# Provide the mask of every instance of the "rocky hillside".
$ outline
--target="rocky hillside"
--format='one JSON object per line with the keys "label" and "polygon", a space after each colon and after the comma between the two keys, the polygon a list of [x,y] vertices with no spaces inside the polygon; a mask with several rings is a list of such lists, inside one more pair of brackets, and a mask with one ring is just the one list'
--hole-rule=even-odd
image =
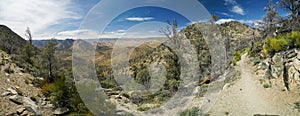
{"label": "rocky hillside", "polygon": [[20,54],[26,45],[26,44],[30,44],[28,42],[14,32],[6,26],[2,25],[0,25],[0,49],[3,50],[9,54]]}
{"label": "rocky hillside", "polygon": [[16,64],[12,63],[10,55],[9,55],[2,51],[0,51],[0,91],[1,96],[0,99],[0,115],[20,115],[24,116],[29,115],[52,115],[54,106],[48,101],[40,91],[40,89],[34,86],[34,83],[43,80],[26,73],[23,73],[23,70],[15,65]]}
{"label": "rocky hillside", "polygon": [[[182,80],[180,78],[180,74],[181,74],[179,61],[180,57],[177,56],[175,51],[167,46],[166,47],[167,43],[161,44],[155,44],[158,46],[153,49],[149,49],[149,43],[146,43],[136,48],[131,55],[135,56],[139,52],[139,57],[131,57],[129,71],[131,75],[137,83],[144,85],[148,89],[152,87],[150,80],[150,75],[147,68],[151,67],[151,70],[163,70],[162,66],[165,66],[166,80],[162,81],[166,83],[161,83],[156,87],[163,88],[154,93],[150,93],[145,91],[134,92],[134,91],[125,92],[126,97],[121,94],[119,95],[127,98],[131,101],[126,105],[134,103],[136,106],[128,107],[127,111],[128,110],[136,111],[135,110],[143,111],[160,106],[163,102],[168,100],[178,89],[179,85]],[[225,45],[228,61],[233,61],[233,55],[236,51],[240,50],[246,47],[251,47],[251,42],[255,42],[257,38],[261,37],[259,30],[250,27],[237,22],[228,22],[224,24],[217,25],[223,37],[220,41],[225,42],[226,47]],[[201,26],[210,24],[197,23],[192,25],[188,26],[180,31],[179,33],[188,40],[194,46],[197,53],[197,57],[199,61],[199,65],[201,73],[196,76],[200,79],[196,83],[200,85],[205,79],[211,75],[211,59],[210,52],[209,47],[207,43],[203,37],[201,30],[200,31]],[[105,68],[110,71],[104,71],[102,66],[101,68],[103,69],[97,72],[100,73],[100,79],[105,87],[117,87],[116,82],[109,82],[112,74],[111,68]],[[125,73],[126,69],[120,69],[119,70],[117,66],[118,73]],[[119,55],[120,54],[127,54],[127,52],[120,51]],[[204,91],[201,86],[199,92]],[[183,46],[189,44],[183,43]],[[228,62],[226,67],[230,66]],[[155,75],[160,77],[163,75]],[[216,73],[222,73],[220,72],[213,72]],[[144,50],[146,52],[140,52]],[[123,102],[119,102],[125,105]]]}

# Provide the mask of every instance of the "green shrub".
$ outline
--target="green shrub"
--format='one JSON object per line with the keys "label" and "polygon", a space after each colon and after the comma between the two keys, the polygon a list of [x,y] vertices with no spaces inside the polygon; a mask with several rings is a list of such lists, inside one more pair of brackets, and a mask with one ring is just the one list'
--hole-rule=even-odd
{"label": "green shrub", "polygon": [[152,108],[148,107],[138,107],[137,110],[140,111],[146,111]]}
{"label": "green shrub", "polygon": [[253,61],[254,63],[254,65],[256,65],[260,63],[261,59],[259,57],[255,57]]}
{"label": "green shrub", "polygon": [[232,63],[235,67],[237,65],[237,61],[235,60],[234,59]]}
{"label": "green shrub", "polygon": [[262,85],[264,86],[262,87],[266,88],[270,88],[272,86],[270,84],[266,83]]}
{"label": "green shrub", "polygon": [[148,69],[149,68],[145,68],[143,69],[137,73],[137,75],[135,79],[138,83],[145,85],[146,87],[150,87],[149,83],[150,85],[150,75]]}
{"label": "green shrub", "polygon": [[271,37],[267,38],[266,44],[266,48],[269,54],[270,53],[274,53],[284,50],[288,47],[289,44],[290,46],[290,40],[285,38],[285,36],[283,35],[279,36],[278,36],[274,38]]}
{"label": "green shrub", "polygon": [[181,115],[179,116],[199,116],[199,109],[195,107],[193,107],[193,108],[185,110],[179,114]]}
{"label": "green shrub", "polygon": [[240,61],[241,59],[241,52],[239,51],[237,51],[234,55],[235,60],[234,58],[235,61]]}
{"label": "green shrub", "polygon": [[300,32],[297,32],[293,31],[292,33],[288,34],[288,38],[293,41],[291,42],[295,44],[295,46],[300,47]]}

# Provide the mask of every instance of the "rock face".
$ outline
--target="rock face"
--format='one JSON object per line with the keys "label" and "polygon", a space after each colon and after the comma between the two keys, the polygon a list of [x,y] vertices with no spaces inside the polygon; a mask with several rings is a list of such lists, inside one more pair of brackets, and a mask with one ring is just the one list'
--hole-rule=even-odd
{"label": "rock face", "polygon": [[[300,50],[298,49],[293,49],[291,50],[285,51],[283,52],[277,53],[270,59],[268,59],[264,62],[267,62],[268,65],[266,66],[267,72],[266,70],[266,77],[271,78],[282,78],[287,90],[291,90],[295,89],[300,88]],[[269,73],[271,74],[267,74],[267,73]]]}

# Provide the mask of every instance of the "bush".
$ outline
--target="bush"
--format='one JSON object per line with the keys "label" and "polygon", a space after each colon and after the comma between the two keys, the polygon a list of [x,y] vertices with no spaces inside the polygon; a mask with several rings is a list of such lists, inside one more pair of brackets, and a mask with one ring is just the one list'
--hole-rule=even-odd
{"label": "bush", "polygon": [[293,32],[289,34],[288,33],[288,37],[291,41],[292,39],[292,43],[294,44],[294,46],[300,47],[300,32],[294,32],[296,31]]}
{"label": "bush", "polygon": [[138,83],[142,84],[149,88],[150,87],[149,83],[150,85],[150,75],[148,69],[149,68],[145,68],[143,69],[137,73],[137,75],[135,79]]}
{"label": "bush", "polygon": [[140,111],[146,111],[152,108],[148,107],[138,107],[137,110]]}
{"label": "bush", "polygon": [[271,86],[271,85],[266,83],[262,86],[265,88],[270,88]]}
{"label": "bush", "polygon": [[234,55],[235,60],[234,58],[235,61],[240,61],[241,59],[241,52],[239,51],[237,51]]}
{"label": "bush", "polygon": [[259,64],[261,59],[259,57],[255,57],[253,63],[254,61],[254,65],[255,65]]}
{"label": "bush", "polygon": [[180,113],[180,116],[199,116],[199,109],[195,107],[191,108],[193,109],[188,109],[183,111],[183,112]]}
{"label": "bush", "polygon": [[270,37],[271,38],[267,38],[266,44],[266,48],[269,54],[270,53],[275,53],[286,49],[290,44],[290,40],[285,38],[285,36],[281,35],[282,36],[278,36],[274,38]]}

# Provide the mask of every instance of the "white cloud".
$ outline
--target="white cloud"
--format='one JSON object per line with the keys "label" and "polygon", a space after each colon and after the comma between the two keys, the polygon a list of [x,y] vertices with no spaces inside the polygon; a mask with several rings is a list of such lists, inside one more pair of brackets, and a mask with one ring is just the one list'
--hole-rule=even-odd
{"label": "white cloud", "polygon": [[16,0],[1,0],[0,3],[0,24],[6,25],[9,27],[18,34],[23,37],[25,32],[26,27],[30,27],[31,30],[34,36],[34,39],[38,39],[35,37],[39,37],[43,34],[44,35],[43,31],[47,30],[50,26],[53,26],[61,23],[67,20],[75,20],[83,18],[76,13],[69,10],[75,7],[75,5],[71,3],[71,0]]}
{"label": "white cloud", "polygon": [[229,17],[233,17],[234,16],[227,13],[221,12],[216,12],[218,13]]}
{"label": "white cloud", "polygon": [[130,18],[126,18],[126,20],[131,21],[145,21],[152,20],[155,18],[151,17],[128,17]]}
{"label": "white cloud", "polygon": [[243,9],[239,6],[235,5],[237,6],[233,6],[231,10],[233,12],[241,15],[245,15],[244,9]]}
{"label": "white cloud", "polygon": [[233,19],[220,19],[214,23],[218,24],[222,24],[227,22],[236,21]]}
{"label": "white cloud", "polygon": [[234,0],[223,0],[225,1],[225,5],[231,5],[229,4],[233,5],[238,3]]}
{"label": "white cloud", "polygon": [[241,23],[249,25],[249,26],[258,27],[260,26],[260,23],[258,23],[262,21],[260,20],[244,20],[240,19],[242,20],[228,19],[218,19],[220,20],[216,21],[216,24],[222,24],[227,22],[236,21],[240,22]]}
{"label": "white cloud", "polygon": [[56,34],[55,35],[56,38],[61,39],[69,38],[78,39],[96,39],[100,37],[100,36],[99,32],[93,30],[85,29],[80,29],[78,30],[63,31]]}

